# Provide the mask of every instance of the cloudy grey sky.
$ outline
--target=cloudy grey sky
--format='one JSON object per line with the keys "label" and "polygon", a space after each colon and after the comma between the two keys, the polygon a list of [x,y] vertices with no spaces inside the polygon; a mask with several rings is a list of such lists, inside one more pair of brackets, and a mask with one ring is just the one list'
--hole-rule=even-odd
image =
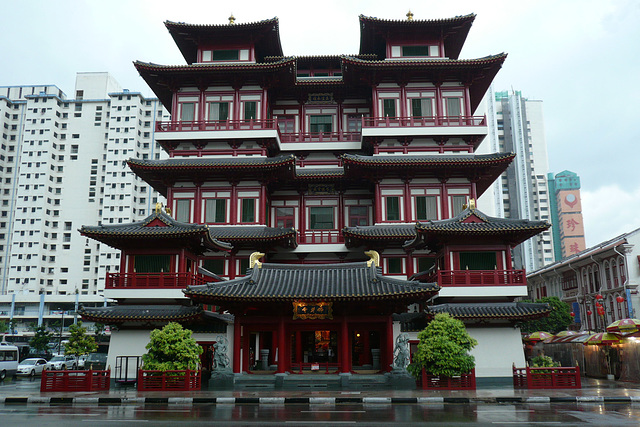
{"label": "cloudy grey sky", "polygon": [[411,1],[399,0],[326,0],[322,2],[247,0],[227,1],[160,0],[148,1],[124,0],[97,1],[0,0],[4,36],[0,48],[3,65],[0,69],[0,86],[13,85],[54,84],[72,97],[76,71],[108,71],[127,89],[153,95],[132,65],[132,61],[139,60],[163,64],[183,64],[184,60],[163,25],[165,20],[202,24],[224,24],[232,12],[239,23],[278,17],[283,48],[286,55],[332,54],[356,54],[359,47],[358,14],[387,19],[403,19],[410,8],[416,19],[444,18],[471,13],[478,14],[462,51],[461,58],[474,58],[504,52],[510,54],[494,82],[495,90],[516,89],[526,97],[543,100],[550,172],[570,170],[581,175],[583,208],[588,247],[640,226],[640,180],[637,169],[640,156],[640,116],[631,102],[640,98],[640,2],[636,0],[546,0],[530,1],[496,0]]}

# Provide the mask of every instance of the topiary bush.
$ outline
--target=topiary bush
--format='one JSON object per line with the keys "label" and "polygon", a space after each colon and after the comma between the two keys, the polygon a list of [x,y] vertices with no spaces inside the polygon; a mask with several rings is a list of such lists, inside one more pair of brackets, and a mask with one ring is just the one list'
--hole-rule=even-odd
{"label": "topiary bush", "polygon": [[475,358],[468,353],[478,342],[468,334],[464,325],[461,321],[453,318],[447,313],[441,313],[436,315],[426,328],[418,334],[419,342],[417,351],[413,354],[412,363],[406,368],[414,377],[419,378],[423,368],[428,373],[432,375],[451,377],[460,375],[471,371],[475,366]]}
{"label": "topiary bush", "polygon": [[531,364],[532,362],[532,367],[559,367],[561,363],[555,362],[554,362],[552,358],[548,356],[541,355],[533,358],[532,357]]}
{"label": "topiary bush", "polygon": [[150,341],[145,348],[149,351],[142,356],[143,364],[145,370],[158,370],[162,371],[175,370],[195,370],[199,369],[202,348],[192,337],[192,331],[184,328],[179,323],[171,322],[160,330],[158,329],[153,330],[150,335]]}

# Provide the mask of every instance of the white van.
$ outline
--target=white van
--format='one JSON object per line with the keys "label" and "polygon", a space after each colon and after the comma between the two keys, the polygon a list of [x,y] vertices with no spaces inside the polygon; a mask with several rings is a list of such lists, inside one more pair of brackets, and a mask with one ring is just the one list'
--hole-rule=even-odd
{"label": "white van", "polygon": [[8,376],[15,376],[17,372],[19,355],[18,348],[17,346],[9,345],[3,342],[0,345],[0,381],[2,381]]}

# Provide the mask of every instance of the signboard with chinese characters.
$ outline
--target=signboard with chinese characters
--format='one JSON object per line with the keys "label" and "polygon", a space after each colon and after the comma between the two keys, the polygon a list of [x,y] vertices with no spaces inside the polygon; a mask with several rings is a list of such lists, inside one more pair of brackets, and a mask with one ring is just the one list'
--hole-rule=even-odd
{"label": "signboard with chinese characters", "polygon": [[311,104],[328,104],[333,103],[333,94],[331,93],[309,93],[308,96],[308,103]]}
{"label": "signboard with chinese characters", "polygon": [[333,319],[332,310],[332,302],[317,302],[295,301],[293,303],[293,319],[309,320],[322,319]]}

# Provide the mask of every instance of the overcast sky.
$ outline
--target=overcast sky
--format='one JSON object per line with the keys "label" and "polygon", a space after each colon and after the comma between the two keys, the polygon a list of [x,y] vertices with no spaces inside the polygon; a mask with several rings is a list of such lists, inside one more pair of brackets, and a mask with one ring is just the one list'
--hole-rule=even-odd
{"label": "overcast sky", "polygon": [[337,54],[355,54],[359,47],[358,14],[387,19],[403,19],[410,8],[416,20],[444,18],[472,13],[477,15],[460,58],[475,58],[506,51],[509,56],[494,82],[495,90],[516,89],[528,98],[543,100],[550,172],[573,171],[581,177],[587,247],[640,227],[640,180],[638,172],[640,156],[640,115],[631,102],[640,98],[640,2],[636,0],[548,0],[528,1],[507,0],[441,1],[370,0],[364,1],[327,0],[320,2],[288,1],[164,1],[111,0],[107,1],[0,0],[3,41],[0,45],[0,86],[17,85],[55,84],[72,98],[76,71],[108,71],[127,89],[154,96],[132,66],[134,60],[174,65],[183,64],[184,60],[163,24],[165,20],[202,24],[225,24],[232,12],[238,23],[253,22],[278,16],[284,55]]}

